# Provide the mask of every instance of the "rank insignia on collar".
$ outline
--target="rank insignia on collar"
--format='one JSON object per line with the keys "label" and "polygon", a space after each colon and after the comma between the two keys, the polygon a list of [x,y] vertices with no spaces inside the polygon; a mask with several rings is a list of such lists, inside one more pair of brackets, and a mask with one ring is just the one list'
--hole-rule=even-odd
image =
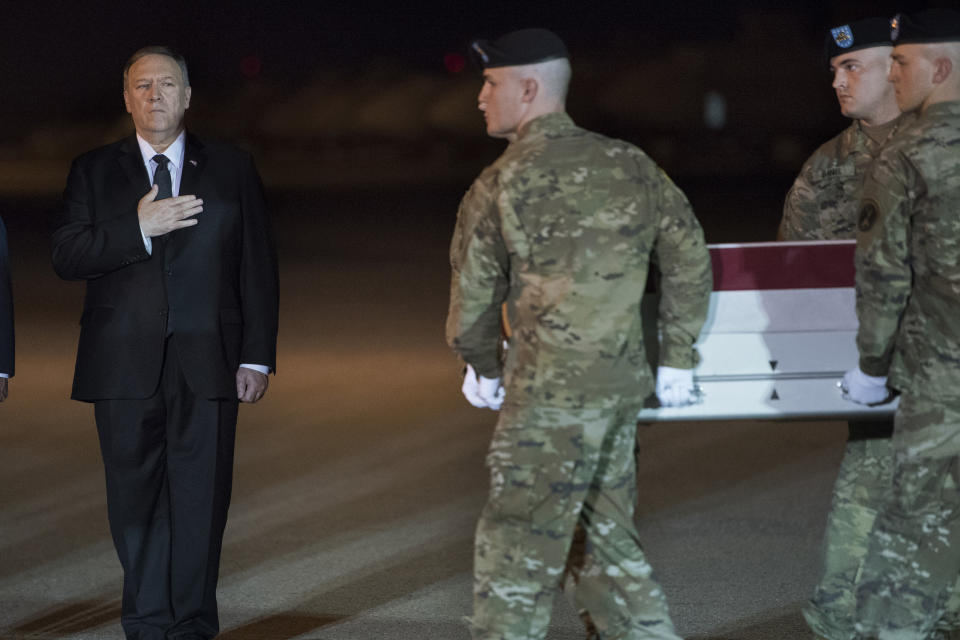
{"label": "rank insignia on collar", "polygon": [[848,24],[843,26],[834,28],[831,29],[831,34],[838,47],[845,49],[850,48],[854,42],[854,37]]}

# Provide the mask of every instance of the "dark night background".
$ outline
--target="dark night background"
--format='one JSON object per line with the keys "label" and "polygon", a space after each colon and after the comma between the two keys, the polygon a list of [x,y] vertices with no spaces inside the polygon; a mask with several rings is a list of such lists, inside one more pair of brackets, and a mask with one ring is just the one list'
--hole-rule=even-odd
{"label": "dark night background", "polygon": [[[447,250],[459,200],[475,176],[503,150],[504,141],[487,139],[475,99],[481,83],[472,68],[448,69],[472,40],[531,26],[551,27],[566,40],[574,61],[569,113],[582,126],[638,143],[689,196],[710,243],[772,240],[785,194],[806,156],[844,127],[822,57],[826,29],[858,18],[918,9],[917,2],[604,1],[580,2],[213,2],[157,1],[45,2],[4,2],[0,17],[0,214],[9,230],[17,330],[17,374],[0,409],[0,638],[119,640],[120,570],[108,536],[101,464],[91,406],[68,400],[83,297],[83,284],[58,280],[49,264],[48,216],[56,209],[72,157],[133,132],[121,95],[121,67],[132,52],[147,44],[169,44],[187,57],[193,94],[187,124],[197,134],[234,142],[252,151],[267,188],[280,262],[281,301],[278,371],[263,402],[241,408],[233,495],[220,578],[223,640],[395,640],[465,637],[470,601],[471,540],[490,481],[482,464],[495,414],[469,407],[460,394],[460,367],[443,340],[449,281]],[[646,551],[665,589],[680,632],[692,640],[802,640],[810,637],[799,611],[818,576],[822,530],[848,428],[844,422],[730,421],[645,424],[640,430],[638,523]],[[574,611],[559,604],[549,640],[583,638]]]}
{"label": "dark night background", "polygon": [[[500,153],[502,142],[485,138],[475,99],[480,83],[469,63],[459,74],[445,67],[446,54],[462,55],[472,37],[496,37],[515,28],[540,25],[554,29],[568,42],[575,67],[568,109],[580,125],[640,144],[686,190],[712,241],[759,240],[773,236],[780,200],[807,154],[844,126],[820,58],[826,28],[859,17],[918,8],[920,3],[860,2],[823,3],[738,1],[718,2],[638,2],[610,0],[587,3],[417,2],[137,2],[106,0],[94,3],[58,2],[8,3],[1,17],[0,74],[5,89],[0,110],[0,212],[13,230],[38,222],[34,206],[54,208],[72,156],[131,132],[121,98],[120,68],[131,52],[148,43],[170,45],[187,56],[194,93],[187,125],[201,134],[238,143],[254,152],[266,184],[279,205],[287,194],[308,192],[327,220],[337,216],[338,201],[325,202],[335,192],[365,193],[366,222],[376,225],[377,192],[432,192],[442,217],[428,224],[449,229],[458,197],[478,171]],[[703,120],[706,95],[720,96],[727,109],[724,121],[710,129]],[[381,210],[405,206],[393,197]],[[277,210],[277,225],[286,224],[287,213]]]}
{"label": "dark night background", "polygon": [[[567,41],[575,70],[567,109],[581,126],[635,142],[657,161],[688,195],[711,243],[772,240],[785,194],[806,156],[849,123],[840,115],[822,55],[827,28],[862,17],[953,3],[696,1],[552,3],[371,2],[130,2],[106,0],[97,3],[49,2],[7,4],[1,16],[0,70],[4,91],[0,106],[0,213],[9,228],[16,297],[80,295],[80,288],[57,282],[46,264],[49,213],[55,210],[72,157],[133,131],[121,97],[121,66],[132,52],[145,44],[168,44],[187,56],[193,94],[187,125],[198,134],[233,142],[253,152],[268,191],[281,261],[307,264],[425,260],[440,274],[447,271],[445,253],[458,201],[474,177],[502,151],[504,142],[486,137],[476,103],[480,75],[462,58],[472,37],[494,38],[517,27],[551,27]],[[720,119],[706,119],[706,104],[722,104]],[[34,270],[48,287],[28,282]],[[317,291],[306,302],[317,303],[324,295]],[[30,307],[20,302],[18,316]]]}
{"label": "dark night background", "polygon": [[[131,52],[147,43],[169,44],[187,56],[195,95],[187,121],[196,131],[242,144],[255,152],[268,185],[283,188],[407,185],[444,182],[466,186],[473,175],[496,155],[503,144],[485,139],[474,99],[480,84],[469,65],[458,74],[445,69],[445,54],[462,54],[473,37],[494,37],[517,27],[541,25],[554,29],[567,41],[575,64],[569,109],[580,124],[639,143],[678,180],[775,176],[780,187],[815,146],[844,126],[819,58],[826,28],[851,19],[918,8],[920,3],[862,2],[651,2],[603,1],[589,3],[333,2],[105,2],[10,3],[3,9],[0,72],[5,87],[0,124],[0,192],[37,195],[59,191],[71,156],[130,131],[121,100],[120,67]],[[724,126],[708,130],[702,118],[706,93],[715,91],[727,104]]]}

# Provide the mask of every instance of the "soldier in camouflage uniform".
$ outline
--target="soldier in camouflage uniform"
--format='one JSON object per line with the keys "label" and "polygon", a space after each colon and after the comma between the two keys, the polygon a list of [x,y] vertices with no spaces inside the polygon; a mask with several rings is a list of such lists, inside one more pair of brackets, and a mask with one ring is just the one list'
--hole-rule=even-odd
{"label": "soldier in camouflage uniform", "polygon": [[826,42],[826,49],[835,89],[842,114],[854,121],[847,129],[818,148],[806,162],[786,198],[778,236],[782,240],[821,240],[854,239],[860,194],[864,173],[886,141],[900,124],[901,120],[892,87],[886,78],[892,50],[888,20],[883,18],[867,18],[831,29]]}
{"label": "soldier in camouflage uniform", "polygon": [[[853,121],[849,127],[817,149],[806,162],[786,198],[778,238],[791,241],[855,239],[863,175],[883,146],[909,116],[901,116],[891,84],[887,80],[892,49],[888,19],[869,18],[832,28],[826,39],[826,51],[841,112]],[[817,637],[829,640],[854,640],[855,636],[855,583],[867,550],[867,540],[877,513],[889,493],[892,479],[893,458],[890,437],[893,431],[893,420],[850,421],[848,439],[835,486],[824,538],[823,574],[802,614]]]}
{"label": "soldier in camouflage uniform", "polygon": [[[651,254],[655,254],[663,275],[659,316],[662,341],[656,388],[663,402],[677,406],[693,399],[692,368],[698,360],[694,345],[705,317],[711,283],[709,257],[700,227],[684,195],[654,163],[636,147],[578,128],[563,109],[570,68],[563,42],[548,30],[515,31],[494,42],[476,41],[473,51],[486,71],[479,101],[490,134],[511,141],[503,155],[480,175],[464,199],[451,248],[453,280],[447,328],[449,344],[471,366],[463,390],[474,405],[502,407],[487,458],[492,487],[477,528],[475,544],[474,614],[469,622],[474,640],[535,640],[545,637],[553,601],[578,524],[587,538],[574,596],[576,605],[589,613],[603,640],[678,639],[662,592],[642,551],[633,519],[636,496],[634,454],[637,411],[655,386],[645,356],[639,308]],[[505,301],[512,333],[504,366],[499,359],[500,307]]]}
{"label": "soldier in camouflage uniform", "polygon": [[935,629],[944,613],[960,568],[960,290],[960,18],[957,11],[931,10],[892,21],[895,48],[890,76],[901,111],[918,113],[918,118],[885,147],[866,177],[860,214],[856,260],[859,366],[845,374],[842,387],[847,398],[868,404],[885,401],[888,385],[902,394],[892,441],[895,456],[891,495],[880,510],[873,529],[857,593],[857,629],[863,638],[886,640],[923,640],[946,637]]}

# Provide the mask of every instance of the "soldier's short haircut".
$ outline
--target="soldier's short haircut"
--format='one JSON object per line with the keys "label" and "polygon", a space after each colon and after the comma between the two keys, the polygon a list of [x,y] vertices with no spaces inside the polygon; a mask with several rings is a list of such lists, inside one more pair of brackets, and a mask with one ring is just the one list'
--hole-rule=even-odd
{"label": "soldier's short haircut", "polygon": [[960,73],[960,42],[950,42],[948,43],[944,43],[943,48],[943,54],[952,61],[954,68],[954,72]]}
{"label": "soldier's short haircut", "polygon": [[960,42],[941,42],[935,43],[923,44],[921,53],[924,58],[932,63],[939,58],[947,58],[951,61],[953,68],[951,72],[951,76],[955,84],[960,84]]}
{"label": "soldier's short haircut", "polygon": [[138,60],[149,55],[162,55],[170,58],[174,60],[180,68],[184,84],[184,86],[190,86],[186,61],[183,56],[167,46],[154,45],[141,48],[132,54],[123,67],[122,81],[125,90],[129,70]]}
{"label": "soldier's short haircut", "polygon": [[561,102],[565,102],[572,74],[570,61],[564,57],[552,60],[517,67],[517,73],[522,77],[534,77],[538,80],[541,90],[545,91],[548,96]]}

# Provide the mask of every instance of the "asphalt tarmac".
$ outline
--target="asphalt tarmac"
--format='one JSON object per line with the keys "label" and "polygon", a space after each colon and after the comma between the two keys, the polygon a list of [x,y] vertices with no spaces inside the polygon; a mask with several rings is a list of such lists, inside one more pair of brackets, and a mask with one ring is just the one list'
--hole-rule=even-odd
{"label": "asphalt tarmac", "polygon": [[[277,238],[281,262],[281,327],[278,371],[263,402],[240,410],[233,499],[223,553],[219,594],[224,640],[468,640],[462,617],[470,613],[471,535],[486,494],[485,452],[496,414],[470,407],[460,396],[458,366],[442,340],[449,277],[445,253],[460,190],[421,194],[289,194],[277,199]],[[820,539],[847,428],[840,422],[716,422],[640,426],[639,524],[642,540],[666,592],[678,630],[690,640],[805,640],[810,637],[798,612],[818,576]],[[11,232],[19,360],[9,400],[0,405],[0,638],[112,640],[123,638],[119,625],[120,570],[108,533],[103,478],[91,406],[69,400],[83,284],[58,281],[49,266],[43,215],[50,201],[3,201],[0,210]],[[584,637],[573,609],[558,596],[549,640],[574,640]]]}

